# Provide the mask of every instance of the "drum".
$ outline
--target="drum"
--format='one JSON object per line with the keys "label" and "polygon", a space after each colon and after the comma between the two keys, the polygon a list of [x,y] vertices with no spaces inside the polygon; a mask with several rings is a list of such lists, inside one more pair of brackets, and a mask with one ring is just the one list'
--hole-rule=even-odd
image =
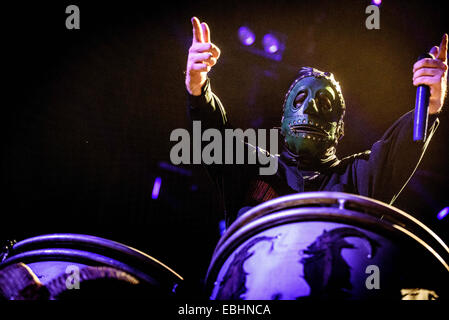
{"label": "drum", "polygon": [[[30,278],[37,277],[36,282],[39,288],[45,287],[48,299],[93,298],[143,298],[171,298],[175,297],[177,287],[184,280],[181,276],[158,260],[136,249],[117,242],[95,236],[78,234],[49,234],[26,239],[15,244],[12,249],[0,264],[0,278],[7,282],[11,275],[21,274],[17,278]],[[20,283],[21,279],[11,279]],[[12,287],[6,283],[4,287]]]}
{"label": "drum", "polygon": [[447,245],[431,230],[412,216],[392,206],[366,197],[336,192],[311,192],[280,197],[258,205],[239,217],[221,237],[213,254],[206,278],[206,290],[210,295],[210,299],[225,300],[267,300],[342,299],[351,300],[374,299],[407,299],[410,292],[425,292],[429,298],[447,297],[447,286],[449,278],[449,250]]}

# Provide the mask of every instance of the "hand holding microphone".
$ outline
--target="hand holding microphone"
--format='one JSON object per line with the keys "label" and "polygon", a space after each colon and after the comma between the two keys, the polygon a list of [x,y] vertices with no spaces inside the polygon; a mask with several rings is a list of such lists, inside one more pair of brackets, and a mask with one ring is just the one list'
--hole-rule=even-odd
{"label": "hand holding microphone", "polygon": [[427,120],[428,114],[435,114],[441,111],[446,94],[447,86],[447,69],[448,71],[447,59],[448,35],[445,33],[439,47],[435,46],[431,49],[429,53],[420,57],[413,67],[413,85],[418,87],[416,96],[415,113],[415,119],[413,137],[415,141],[424,141],[427,129]]}

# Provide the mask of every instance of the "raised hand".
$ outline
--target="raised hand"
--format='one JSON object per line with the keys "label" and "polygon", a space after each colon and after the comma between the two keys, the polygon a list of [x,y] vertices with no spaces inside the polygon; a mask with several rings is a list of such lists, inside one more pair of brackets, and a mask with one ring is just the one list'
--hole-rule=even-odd
{"label": "raised hand", "polygon": [[445,33],[439,46],[434,46],[429,52],[434,58],[428,58],[422,59],[416,62],[413,67],[413,86],[426,85],[430,86],[429,114],[434,114],[439,112],[443,106],[447,88],[447,72],[448,68],[447,61],[448,35]]}
{"label": "raised hand", "polygon": [[193,28],[193,35],[192,44],[190,48],[187,63],[186,76],[185,83],[187,91],[192,95],[199,96],[204,85],[207,79],[207,74],[216,63],[220,55],[220,51],[217,46],[210,42],[210,31],[208,26],[205,22],[201,23],[199,19],[194,16],[191,20]]}

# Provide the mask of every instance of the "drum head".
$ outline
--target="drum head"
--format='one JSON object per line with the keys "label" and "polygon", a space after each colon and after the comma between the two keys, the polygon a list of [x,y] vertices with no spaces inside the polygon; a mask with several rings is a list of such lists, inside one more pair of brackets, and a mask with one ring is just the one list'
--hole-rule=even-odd
{"label": "drum head", "polygon": [[250,210],[233,223],[220,240],[214,253],[208,272],[206,285],[212,299],[247,299],[251,300],[282,299],[402,299],[401,289],[421,288],[442,294],[445,290],[442,279],[449,280],[449,251],[447,246],[428,228],[410,215],[384,203],[363,197],[341,193],[315,192],[282,197],[264,203]]}
{"label": "drum head", "polygon": [[[15,244],[5,260],[0,265],[0,272],[13,266],[20,268],[23,263],[31,272],[37,276],[39,282],[51,291],[51,298],[74,297],[102,298],[113,297],[131,298],[174,297],[177,286],[184,280],[181,276],[158,260],[138,250],[120,243],[106,239],[89,235],[73,234],[49,234],[26,239]],[[81,288],[85,290],[71,290]]]}

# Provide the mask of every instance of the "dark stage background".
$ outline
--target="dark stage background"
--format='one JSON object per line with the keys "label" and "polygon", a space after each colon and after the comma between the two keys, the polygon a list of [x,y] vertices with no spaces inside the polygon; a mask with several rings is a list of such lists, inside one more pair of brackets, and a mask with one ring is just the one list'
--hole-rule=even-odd
{"label": "dark stage background", "polygon": [[[72,1],[39,2],[2,5],[3,34],[2,45],[3,57],[2,142],[2,185],[0,239],[23,239],[34,235],[57,232],[85,233],[104,237],[133,246],[159,259],[187,278],[196,281],[204,276],[219,233],[218,222],[222,217],[215,193],[205,171],[198,165],[182,165],[178,171],[169,166],[170,133],[173,129],[188,126],[183,73],[191,40],[190,18],[194,15],[210,24],[212,41],[222,49],[222,56],[210,75],[213,88],[224,104],[235,127],[271,127],[279,124],[284,94],[299,67],[306,65],[333,72],[340,83],[347,103],[346,134],[339,147],[338,155],[343,156],[368,149],[397,118],[413,108],[416,88],[412,86],[412,65],[421,53],[440,43],[443,33],[449,31],[441,3],[426,1],[383,1],[380,10],[380,30],[367,30],[365,8],[371,1],[278,1],[239,1],[206,2]],[[437,213],[449,204],[446,188],[449,181],[448,160],[449,116],[445,107],[439,129],[413,179],[398,200],[396,206],[418,217],[447,240],[448,217],[441,221],[436,218]],[[245,23],[261,34],[270,29],[287,35],[286,49],[282,60],[278,62],[241,50],[236,30]],[[81,12],[81,30],[65,29],[65,8],[70,4],[78,5]],[[152,199],[153,185],[157,176],[162,180],[159,198]]]}

